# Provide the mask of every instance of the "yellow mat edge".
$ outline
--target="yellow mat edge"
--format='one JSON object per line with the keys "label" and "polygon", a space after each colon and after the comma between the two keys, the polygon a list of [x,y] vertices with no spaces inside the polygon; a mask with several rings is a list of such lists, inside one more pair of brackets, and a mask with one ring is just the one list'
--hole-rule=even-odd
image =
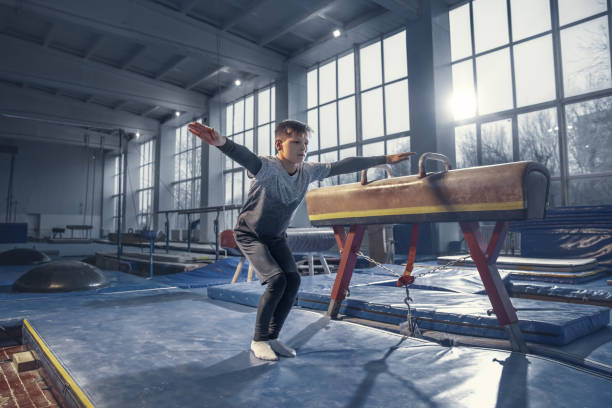
{"label": "yellow mat edge", "polygon": [[60,363],[36,331],[31,325],[27,319],[24,319],[23,324],[26,329],[30,334],[62,378],[70,387],[75,394],[82,406],[89,408],[94,408],[93,404],[77,384],[72,377]]}

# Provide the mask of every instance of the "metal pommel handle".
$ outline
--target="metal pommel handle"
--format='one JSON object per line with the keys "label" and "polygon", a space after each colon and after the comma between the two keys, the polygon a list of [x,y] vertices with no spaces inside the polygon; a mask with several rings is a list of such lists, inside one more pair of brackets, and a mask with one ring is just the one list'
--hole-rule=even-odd
{"label": "metal pommel handle", "polygon": [[[381,168],[385,170],[389,178],[393,177],[392,174],[391,166],[388,164],[383,164],[379,165],[373,167],[375,168]],[[361,185],[365,185],[368,183],[367,176],[367,170],[369,169],[365,169],[361,171]]]}
{"label": "metal pommel handle", "polygon": [[449,159],[445,155],[438,153],[427,152],[420,156],[418,165],[419,167],[419,178],[422,178],[426,176],[426,172],[424,166],[426,160],[435,160],[444,163],[445,171],[448,171],[452,169]]}

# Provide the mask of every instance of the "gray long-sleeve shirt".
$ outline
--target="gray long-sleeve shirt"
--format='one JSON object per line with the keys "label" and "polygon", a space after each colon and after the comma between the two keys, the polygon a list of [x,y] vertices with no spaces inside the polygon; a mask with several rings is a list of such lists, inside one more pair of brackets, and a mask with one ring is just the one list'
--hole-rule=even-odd
{"label": "gray long-sleeve shirt", "polygon": [[285,232],[296,209],[303,199],[310,183],[331,176],[359,171],[386,162],[385,156],[347,158],[333,163],[323,163],[303,162],[299,164],[296,173],[289,175],[277,157],[258,157],[246,148],[227,139],[226,143],[218,149],[247,169],[253,179],[249,191],[247,199],[238,218],[237,229],[247,229],[263,239],[282,236]]}

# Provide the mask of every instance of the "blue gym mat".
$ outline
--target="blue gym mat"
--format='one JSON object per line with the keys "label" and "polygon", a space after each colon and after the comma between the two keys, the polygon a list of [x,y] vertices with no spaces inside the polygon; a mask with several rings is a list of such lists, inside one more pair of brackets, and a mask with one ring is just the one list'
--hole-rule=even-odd
{"label": "blue gym mat", "polygon": [[[477,270],[472,267],[446,267],[442,268],[434,262],[428,263],[416,263],[411,274],[415,277],[415,282],[411,287],[417,289],[424,289],[464,293],[485,294],[485,290]],[[384,279],[397,280],[397,276],[383,268],[377,266],[367,269],[355,269],[355,274],[370,275],[377,275]],[[401,265],[384,264],[384,268],[388,268],[399,275],[403,274],[405,266]],[[500,275],[505,284],[509,280],[508,274],[500,270]],[[422,273],[427,275],[421,277]]]}
{"label": "blue gym mat", "polygon": [[[612,285],[607,285],[607,279],[610,279],[610,275],[604,275],[594,280],[586,281],[579,284],[550,282],[518,279],[509,271],[499,269],[500,275],[507,289],[512,295],[529,294],[550,296],[561,301],[579,299],[588,303],[589,300],[612,304]],[[460,267],[456,266],[440,269],[429,275],[421,276],[440,266],[435,263],[430,263],[420,263],[415,265],[412,275],[416,277],[415,282],[411,287],[418,289],[426,289],[464,293],[486,294],[485,290],[476,267]],[[380,267],[376,267],[368,269],[355,269],[355,274],[379,275],[388,279],[397,279],[391,273]],[[403,273],[404,266],[384,264],[384,266],[399,274]]]}
{"label": "blue gym mat", "polygon": [[[507,334],[498,324],[496,317],[487,313],[491,308],[490,301],[486,295],[418,289],[411,289],[410,294],[413,300],[411,304],[412,314],[421,328],[454,333],[495,338],[507,338]],[[606,326],[609,321],[609,309],[595,306],[569,304],[522,299],[511,299],[519,317],[519,325],[527,341],[546,344],[563,345]],[[376,282],[380,275],[354,274],[351,282],[350,297],[343,302],[339,313],[387,323],[398,324],[406,320],[407,308],[403,301],[405,297],[405,289],[389,286],[389,282]],[[330,294],[335,278],[335,274],[303,277],[297,303],[300,306],[313,309],[327,310],[330,299]],[[208,288],[208,297],[247,305],[255,307],[264,288],[257,283],[239,283]]]}
{"label": "blue gym mat", "polygon": [[612,305],[612,285],[608,285],[606,281],[612,277],[609,276],[579,285],[563,284],[552,284],[544,282],[522,281],[515,281],[509,282],[506,286],[513,296],[517,296],[523,294],[550,297],[560,299],[577,300],[585,302],[599,302]]}
{"label": "blue gym mat", "polygon": [[[290,315],[280,339],[297,349],[297,358],[266,362],[254,359],[248,350],[255,318],[255,309],[224,302],[213,301],[189,291],[170,289],[73,297],[65,299],[32,300],[29,322],[61,365],[69,372],[88,400],[96,407],[197,407],[205,406],[246,407],[278,406],[307,407],[323,406],[330,407],[495,407],[605,406],[612,398],[612,382],[609,377],[601,376],[544,358],[503,351],[461,347],[446,348],[435,344],[341,321],[330,321],[319,313],[296,309]],[[22,313],[8,308],[4,313]],[[9,302],[12,307],[24,302]]]}

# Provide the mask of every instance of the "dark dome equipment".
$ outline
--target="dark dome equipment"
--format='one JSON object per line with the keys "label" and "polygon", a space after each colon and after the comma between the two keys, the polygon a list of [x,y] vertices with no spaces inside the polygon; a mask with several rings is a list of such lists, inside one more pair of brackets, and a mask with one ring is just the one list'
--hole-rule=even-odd
{"label": "dark dome equipment", "polygon": [[32,248],[15,248],[10,250],[0,253],[0,265],[8,265],[12,266],[23,265],[35,265],[49,262],[52,260],[44,253]]}
{"label": "dark dome equipment", "polygon": [[102,288],[108,286],[110,282],[100,269],[80,261],[64,260],[54,261],[35,267],[19,278],[13,285],[13,291],[18,292],[43,292],[41,293],[56,292],[83,291]]}

